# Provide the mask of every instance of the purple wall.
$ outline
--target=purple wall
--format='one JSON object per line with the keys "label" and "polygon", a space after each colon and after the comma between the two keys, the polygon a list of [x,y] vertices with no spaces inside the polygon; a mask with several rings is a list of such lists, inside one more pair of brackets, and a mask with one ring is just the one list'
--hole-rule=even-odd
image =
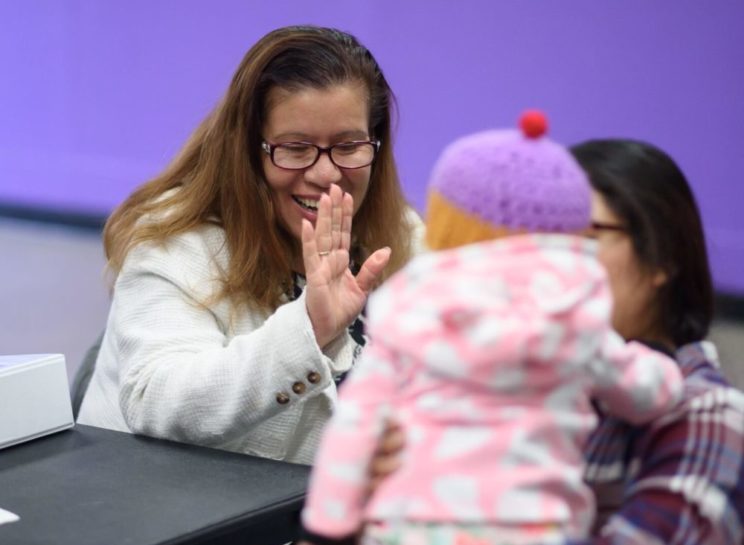
{"label": "purple wall", "polygon": [[744,192],[740,178],[744,168],[744,2],[733,0],[679,0],[600,2],[596,0],[497,2],[491,0],[404,2],[390,0],[250,2],[244,0],[99,2],[92,0],[0,2],[0,202],[38,205],[77,211],[107,212],[134,187],[163,168],[198,122],[218,100],[245,50],[269,29],[286,24],[309,23],[337,26],[355,33],[377,55],[398,97],[401,111],[397,150],[404,186],[413,203],[421,209],[430,166],[444,145],[458,135],[487,127],[511,125],[524,107],[540,107],[549,112],[555,138],[568,143],[600,135],[645,138],[670,152],[687,172],[702,207],[718,289],[744,294]]}

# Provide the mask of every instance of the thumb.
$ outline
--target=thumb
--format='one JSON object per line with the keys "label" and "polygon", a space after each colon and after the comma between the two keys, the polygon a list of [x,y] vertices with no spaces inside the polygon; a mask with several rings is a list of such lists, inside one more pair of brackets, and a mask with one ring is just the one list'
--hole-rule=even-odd
{"label": "thumb", "polygon": [[361,290],[367,293],[376,285],[384,269],[389,262],[391,254],[391,250],[388,246],[376,251],[371,255],[365,261],[356,277],[357,283]]}

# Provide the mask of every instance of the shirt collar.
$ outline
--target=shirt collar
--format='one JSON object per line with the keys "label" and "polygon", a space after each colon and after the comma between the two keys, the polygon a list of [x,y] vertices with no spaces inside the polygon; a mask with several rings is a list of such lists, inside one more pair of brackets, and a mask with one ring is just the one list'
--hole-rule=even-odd
{"label": "shirt collar", "polygon": [[702,365],[708,365],[720,370],[719,358],[717,350],[714,344],[709,341],[699,341],[681,346],[676,352],[675,357],[684,375],[688,376]]}

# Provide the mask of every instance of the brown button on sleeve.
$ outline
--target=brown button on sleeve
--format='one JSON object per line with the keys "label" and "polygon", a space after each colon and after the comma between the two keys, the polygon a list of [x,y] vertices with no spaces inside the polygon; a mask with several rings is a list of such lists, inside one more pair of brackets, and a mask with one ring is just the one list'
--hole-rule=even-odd
{"label": "brown button on sleeve", "polygon": [[308,381],[313,384],[315,384],[319,382],[321,377],[319,373],[314,371],[310,372],[307,376]]}
{"label": "brown button on sleeve", "polygon": [[282,404],[287,404],[290,400],[289,395],[283,392],[281,392],[276,394],[276,399],[277,403]]}
{"label": "brown button on sleeve", "polygon": [[298,381],[299,382],[295,382],[292,386],[292,389],[295,394],[300,394],[304,393],[306,389],[306,385],[302,382]]}

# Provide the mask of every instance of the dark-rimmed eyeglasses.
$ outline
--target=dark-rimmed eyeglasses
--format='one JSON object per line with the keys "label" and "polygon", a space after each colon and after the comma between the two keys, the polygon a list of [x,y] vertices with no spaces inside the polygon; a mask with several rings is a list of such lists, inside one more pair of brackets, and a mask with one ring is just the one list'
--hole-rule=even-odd
{"label": "dark-rimmed eyeglasses", "polygon": [[594,231],[607,231],[624,232],[628,230],[624,225],[592,221],[590,224],[590,229]]}
{"label": "dark-rimmed eyeglasses", "polygon": [[586,236],[595,239],[602,233],[612,232],[617,233],[627,233],[627,227],[620,224],[592,221],[586,232]]}
{"label": "dark-rimmed eyeglasses", "polygon": [[280,168],[290,170],[297,170],[309,168],[315,164],[322,153],[326,153],[336,167],[346,169],[358,169],[371,165],[374,161],[380,146],[380,140],[373,140],[369,141],[355,141],[341,142],[324,148],[308,142],[289,142],[278,144],[273,144],[263,141],[261,145],[262,150],[269,156],[273,164]]}

